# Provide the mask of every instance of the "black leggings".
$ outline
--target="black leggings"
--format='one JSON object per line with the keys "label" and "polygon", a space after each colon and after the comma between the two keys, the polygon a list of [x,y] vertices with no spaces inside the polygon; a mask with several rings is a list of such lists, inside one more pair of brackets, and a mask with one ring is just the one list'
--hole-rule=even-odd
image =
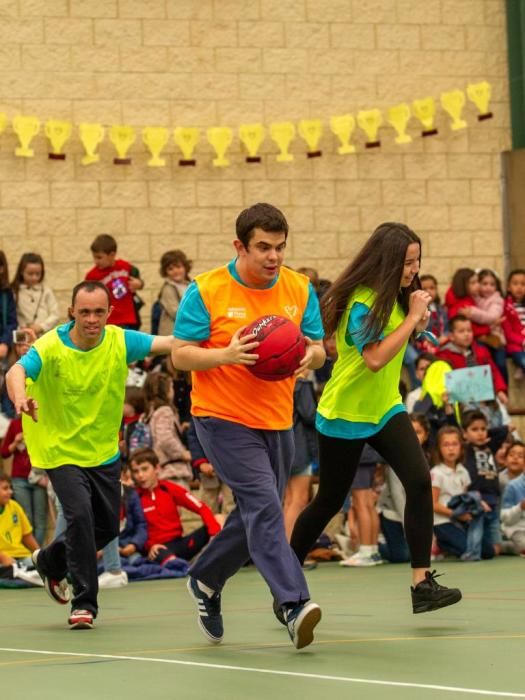
{"label": "black leggings", "polygon": [[411,554],[411,564],[413,568],[429,568],[433,526],[433,507],[429,467],[407,414],[403,412],[390,419],[381,431],[368,438],[351,440],[318,435],[319,443],[320,477],[318,493],[297,520],[292,534],[291,545],[301,563],[331,518],[340,510],[349,491],[356,472],[364,444],[368,442],[385,460],[393,469],[406,490],[406,505],[404,517],[405,534]]}

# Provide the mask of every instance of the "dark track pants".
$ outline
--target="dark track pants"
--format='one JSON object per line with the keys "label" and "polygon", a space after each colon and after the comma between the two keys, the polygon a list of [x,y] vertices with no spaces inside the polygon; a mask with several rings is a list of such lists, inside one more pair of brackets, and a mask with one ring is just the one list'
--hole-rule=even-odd
{"label": "dark track pants", "polygon": [[350,440],[319,435],[319,447],[320,465],[318,494],[297,519],[292,535],[291,544],[300,561],[304,561],[308,552],[330,520],[341,508],[354,478],[364,444],[368,442],[385,460],[391,466],[405,488],[406,494],[406,505],[404,517],[404,530],[410,551],[412,568],[429,568],[430,562],[433,522],[433,508],[430,476],[428,464],[407,414],[403,412],[393,416],[379,432],[365,439]]}
{"label": "dark track pants", "polygon": [[205,453],[221,480],[231,488],[236,500],[236,507],[229,515],[222,530],[210,543],[192,567],[189,574],[214,590],[221,591],[227,579],[232,576],[251,558],[268,585],[278,605],[308,600],[310,596],[301,566],[286,539],[282,509],[282,499],[294,456],[293,431],[268,431],[252,429],[236,423],[209,417],[195,419],[196,433]]}
{"label": "dark track pants", "polygon": [[66,465],[46,471],[62,507],[67,525],[66,532],[61,534],[46,547],[42,549],[38,559],[44,575],[62,580],[69,572],[73,590],[72,609],[88,609],[96,616],[98,607],[97,603],[98,583],[96,551],[102,548],[119,534],[120,493],[120,459],[110,464],[96,467],[84,468],[73,465]]}

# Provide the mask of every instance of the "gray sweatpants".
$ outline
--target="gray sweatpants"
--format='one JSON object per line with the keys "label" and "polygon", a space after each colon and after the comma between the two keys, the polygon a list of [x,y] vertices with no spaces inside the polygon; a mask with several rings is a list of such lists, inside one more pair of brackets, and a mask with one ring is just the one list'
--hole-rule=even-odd
{"label": "gray sweatpants", "polygon": [[282,499],[294,456],[293,431],[269,431],[252,429],[240,424],[211,417],[195,418],[196,433],[207,457],[222,481],[231,488],[236,500],[236,508],[230,513],[222,530],[211,542],[191,568],[190,574],[214,590],[220,591],[228,579],[251,558],[268,585],[278,605],[308,600],[310,596],[300,563],[286,539],[282,510]]}

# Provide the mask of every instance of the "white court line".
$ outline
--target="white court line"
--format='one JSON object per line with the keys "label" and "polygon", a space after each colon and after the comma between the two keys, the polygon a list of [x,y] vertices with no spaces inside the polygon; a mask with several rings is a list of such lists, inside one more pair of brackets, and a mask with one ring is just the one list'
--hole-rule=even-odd
{"label": "white court line", "polygon": [[449,686],[369,679],[305,673],[228,665],[159,658],[135,656],[69,652],[8,648],[0,648],[0,651],[34,654],[119,660],[161,663],[221,670],[248,672],[280,676],[304,678],[312,680],[324,680],[350,683],[396,687],[412,688],[497,697],[525,698],[525,694],[501,691],[495,691]]}

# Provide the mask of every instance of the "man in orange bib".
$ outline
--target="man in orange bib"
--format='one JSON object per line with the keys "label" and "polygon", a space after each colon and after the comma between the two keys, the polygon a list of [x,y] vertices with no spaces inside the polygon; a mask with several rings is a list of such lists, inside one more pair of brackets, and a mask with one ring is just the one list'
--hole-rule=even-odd
{"label": "man in orange bib", "polygon": [[281,505],[294,454],[292,427],[294,377],[270,383],[255,377],[246,368],[257,360],[255,335],[240,337],[241,329],[262,315],[275,314],[289,318],[300,327],[307,340],[306,354],[296,374],[308,368],[323,366],[325,355],[322,345],[323,331],[317,296],[307,277],[282,266],[289,227],[283,214],[270,204],[256,204],[243,211],[237,219],[234,245],[237,257],[228,264],[197,276],[188,289],[178,310],[172,359],[176,369],[192,370],[192,412],[198,437],[210,462],[219,476],[233,491],[237,503],[222,529],[191,568],[188,589],[197,604],[200,628],[211,643],[221,643],[223,635],[220,595],[225,582],[251,558],[270,588],[280,619],[287,627],[293,643],[298,649],[312,643],[314,628],[321,618],[320,607],[311,602],[301,565],[286,539]]}

